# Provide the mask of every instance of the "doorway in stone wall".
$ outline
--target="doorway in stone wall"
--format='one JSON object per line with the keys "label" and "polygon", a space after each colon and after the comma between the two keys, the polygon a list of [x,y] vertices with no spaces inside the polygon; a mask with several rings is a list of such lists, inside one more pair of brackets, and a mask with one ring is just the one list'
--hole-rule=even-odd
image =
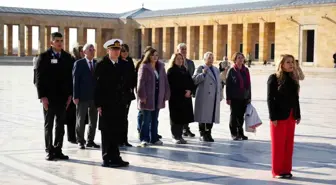
{"label": "doorway in stone wall", "polygon": [[316,63],[316,56],[315,52],[316,50],[315,46],[316,40],[316,25],[304,25],[300,27],[300,54],[299,61],[304,64],[309,65],[315,65]]}

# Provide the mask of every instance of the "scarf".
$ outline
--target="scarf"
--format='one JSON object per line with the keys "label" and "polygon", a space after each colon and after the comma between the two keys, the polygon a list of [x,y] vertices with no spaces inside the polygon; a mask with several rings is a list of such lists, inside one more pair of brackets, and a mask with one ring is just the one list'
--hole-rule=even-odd
{"label": "scarf", "polygon": [[246,85],[245,89],[249,88],[250,84],[250,75],[245,66],[246,65],[242,65],[242,67],[240,71],[238,67],[235,63],[233,67],[234,69],[237,73],[240,85],[240,88],[243,89],[244,89],[244,85],[245,86],[243,78],[241,73],[243,73],[241,72],[245,73],[247,82]]}

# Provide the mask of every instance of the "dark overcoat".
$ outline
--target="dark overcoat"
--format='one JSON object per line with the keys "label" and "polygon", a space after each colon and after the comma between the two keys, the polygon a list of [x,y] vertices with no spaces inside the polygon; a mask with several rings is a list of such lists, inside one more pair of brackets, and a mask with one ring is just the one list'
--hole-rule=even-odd
{"label": "dark overcoat", "polygon": [[169,69],[167,73],[170,88],[171,94],[169,101],[169,105],[170,117],[172,123],[175,124],[186,124],[194,121],[193,107],[192,103],[192,99],[191,97],[189,98],[185,97],[186,91],[186,90],[190,90],[192,92],[195,88],[193,81],[190,75],[184,66],[180,67],[176,65],[175,65]]}

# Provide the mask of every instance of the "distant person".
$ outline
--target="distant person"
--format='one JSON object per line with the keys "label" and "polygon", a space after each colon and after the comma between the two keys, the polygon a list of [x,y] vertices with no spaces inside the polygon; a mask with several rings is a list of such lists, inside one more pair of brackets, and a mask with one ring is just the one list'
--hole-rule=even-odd
{"label": "distant person", "polygon": [[231,66],[230,67],[230,62],[229,62],[227,57],[225,55],[223,58],[223,61],[219,63],[219,68],[221,80],[222,88],[223,90],[224,86],[225,86],[227,73]]}
{"label": "distant person", "polygon": [[336,68],[336,52],[333,56],[334,64],[334,68]]}
{"label": "distant person", "polygon": [[36,66],[38,58],[39,55],[37,53],[33,58],[32,62],[33,60],[33,83],[36,87],[36,70],[37,64]]}
{"label": "distant person", "polygon": [[[70,54],[63,50],[63,35],[58,32],[51,33],[51,47],[46,51],[40,54],[36,66],[36,85],[38,93],[38,98],[42,101],[45,122],[44,123],[45,146],[47,154],[46,160],[61,159],[69,160],[69,157],[63,154],[62,151],[64,131],[65,113],[69,106],[72,98],[72,68],[73,60]],[[55,139],[53,143],[52,136],[55,116],[56,116]]]}

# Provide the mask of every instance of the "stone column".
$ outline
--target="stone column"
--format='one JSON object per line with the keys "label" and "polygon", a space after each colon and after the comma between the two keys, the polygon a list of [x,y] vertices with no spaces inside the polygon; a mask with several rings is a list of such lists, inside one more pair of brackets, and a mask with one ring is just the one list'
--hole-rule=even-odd
{"label": "stone column", "polygon": [[245,56],[252,51],[251,45],[252,43],[251,37],[252,33],[251,32],[253,31],[252,26],[252,24],[244,23],[243,26],[243,53]]}
{"label": "stone column", "polygon": [[268,59],[268,47],[269,39],[268,41],[269,35],[269,30],[267,25],[269,24],[262,22],[259,25],[259,61],[262,62],[265,60],[267,61]]}
{"label": "stone column", "polygon": [[223,48],[224,47],[226,46],[221,44],[224,42],[223,41],[223,33],[222,35],[223,30],[223,26],[216,24],[213,28],[213,43],[214,61],[220,60],[224,55]]}
{"label": "stone column", "polygon": [[25,56],[25,38],[24,40],[25,36],[24,38],[25,34],[25,26],[24,24],[20,24],[19,27],[18,42],[18,52],[17,56]]}
{"label": "stone column", "polygon": [[96,51],[96,57],[100,57],[104,56],[104,51],[102,39],[102,29],[100,28],[96,28],[95,31],[95,37],[96,47],[95,45]]}
{"label": "stone column", "polygon": [[168,27],[164,27],[163,30],[163,44],[162,48],[163,56],[162,54],[164,60],[165,59],[170,59],[172,52],[170,48],[170,42],[171,36],[172,32],[171,34],[171,29]]}
{"label": "stone column", "polygon": [[12,56],[13,54],[13,25],[11,25],[7,24],[7,54],[8,56]]}
{"label": "stone column", "polygon": [[187,46],[187,58],[192,59],[194,60],[195,58],[195,37],[194,39],[195,32],[195,28],[191,26],[187,26],[187,44],[186,42]]}
{"label": "stone column", "polygon": [[159,44],[160,40],[159,42],[160,36],[160,32],[159,28],[152,28],[152,47],[156,49],[159,53],[162,53],[162,51],[159,51]]}
{"label": "stone column", "polygon": [[228,47],[227,51],[228,59],[230,60],[234,52],[236,52],[236,45],[235,32],[236,30],[234,25],[232,24],[228,24],[228,32],[227,30],[228,35],[227,39],[228,43]]}
{"label": "stone column", "polygon": [[46,50],[50,47],[51,37],[51,27],[49,26],[45,26],[45,27],[41,29],[45,30],[42,32],[44,32],[45,50]]}
{"label": "stone column", "polygon": [[32,26],[30,25],[26,25],[25,36],[25,55],[28,56],[32,56]]}
{"label": "stone column", "polygon": [[69,35],[70,37],[70,32],[68,27],[65,27],[64,29],[63,40],[64,44],[64,48],[62,48],[66,51],[69,51],[69,46],[70,42]]}
{"label": "stone column", "polygon": [[62,34],[63,38],[63,49],[66,50],[66,42],[65,31],[65,27],[62,25],[61,24],[58,28],[58,32]]}
{"label": "stone column", "polygon": [[79,45],[85,45],[87,41],[87,29],[83,27],[79,27],[78,29],[77,27],[77,41]]}
{"label": "stone column", "polygon": [[[45,36],[46,32],[46,28],[45,25],[39,25],[39,40],[38,47],[39,53],[41,53],[45,51],[47,44],[46,46]],[[49,35],[49,40],[50,38],[50,33]]]}
{"label": "stone column", "polygon": [[208,30],[207,26],[203,25],[201,25],[200,28],[199,46],[199,57],[201,61],[203,59],[203,55],[208,51],[207,45],[208,47]]}
{"label": "stone column", "polygon": [[148,38],[149,34],[147,29],[145,28],[141,28],[141,51],[142,53],[147,45],[148,47]]}
{"label": "stone column", "polygon": [[183,29],[182,27],[175,26],[174,31],[175,32],[174,37],[174,47],[175,51],[173,52],[177,52],[177,45],[182,42],[183,38],[182,39],[183,35],[182,33]]}
{"label": "stone column", "polygon": [[2,23],[0,23],[0,56],[3,56],[4,54],[4,24]]}

